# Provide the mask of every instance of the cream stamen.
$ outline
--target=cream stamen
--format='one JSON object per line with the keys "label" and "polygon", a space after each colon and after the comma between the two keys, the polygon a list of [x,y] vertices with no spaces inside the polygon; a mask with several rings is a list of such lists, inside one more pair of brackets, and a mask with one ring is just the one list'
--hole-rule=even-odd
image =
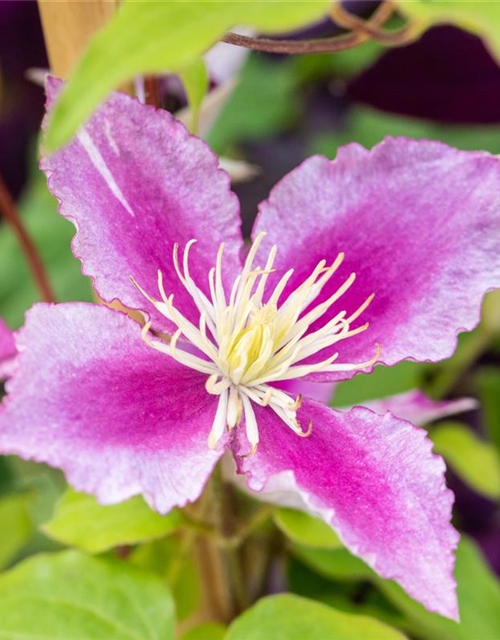
{"label": "cream stamen", "polygon": [[[189,240],[184,249],[181,268],[178,245],[174,244],[173,261],[177,276],[192,298],[200,314],[198,327],[190,321],[174,306],[174,295],[166,295],[162,274],[158,273],[159,302],[150,296],[131,278],[138,290],[166,317],[178,327],[169,343],[149,337],[151,323],[147,322],[142,331],[143,338],[149,346],[170,356],[186,366],[207,375],[206,388],[208,393],[220,396],[208,443],[209,447],[216,448],[224,436],[224,430],[236,428],[244,415],[246,435],[251,448],[248,456],[256,452],[259,442],[259,429],[253,405],[269,406],[293,432],[305,438],[311,433],[312,423],[304,430],[296,417],[303,398],[299,395],[295,400],[270,383],[303,377],[315,372],[353,371],[366,368],[374,364],[380,356],[379,344],[372,359],[359,364],[337,363],[339,354],[335,352],[320,362],[311,363],[304,360],[368,329],[368,323],[351,329],[352,323],[366,310],[374,296],[369,296],[348,318],[345,310],[340,311],[322,327],[312,332],[309,328],[331,309],[353,284],[356,276],[353,272],[330,297],[317,305],[313,304],[342,263],[345,255],[341,252],[329,267],[322,259],[308,278],[279,305],[280,298],[294,272],[290,270],[282,276],[265,303],[265,292],[278,250],[273,245],[263,268],[252,266],[265,233],[257,236],[247,256],[242,272],[235,280],[227,298],[223,285],[222,270],[224,243],[218,249],[215,267],[209,271],[209,297],[196,285],[189,272],[189,252],[196,240]],[[197,348],[201,355],[195,355],[184,349],[181,336]]]}

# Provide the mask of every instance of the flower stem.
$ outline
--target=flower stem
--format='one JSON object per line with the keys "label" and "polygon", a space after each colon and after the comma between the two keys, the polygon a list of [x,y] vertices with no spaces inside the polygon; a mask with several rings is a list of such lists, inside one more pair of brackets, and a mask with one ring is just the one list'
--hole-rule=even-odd
{"label": "flower stem", "polygon": [[231,618],[231,613],[228,601],[226,582],[220,562],[219,548],[211,542],[210,536],[211,526],[202,524],[212,506],[210,492],[206,490],[198,502],[187,507],[183,513],[185,524],[178,551],[170,564],[166,577],[167,582],[173,590],[178,583],[185,563],[191,557],[195,558],[201,587],[200,600],[195,611],[183,625],[187,623],[187,629],[196,624],[211,622],[227,623]]}
{"label": "flower stem", "polygon": [[18,240],[39,291],[42,299],[47,302],[54,302],[55,298],[47,275],[42,261],[35,246],[26,229],[12,197],[9,192],[1,176],[0,177],[0,211],[5,220],[12,228]]}
{"label": "flower stem", "polygon": [[247,592],[239,549],[232,547],[228,547],[222,551],[226,558],[229,577],[230,593],[235,616],[243,612],[249,605],[249,600]]}
{"label": "flower stem", "polygon": [[221,543],[221,553],[223,557],[231,610],[231,617],[235,617],[249,606],[249,600],[240,551],[238,547],[231,543],[236,530],[234,518],[233,502],[230,489],[223,479],[220,465],[217,465],[212,475],[212,487],[214,507],[214,518],[215,526],[223,540],[227,540],[228,544]]}
{"label": "flower stem", "polygon": [[175,587],[178,581],[182,568],[194,545],[198,532],[193,529],[187,529],[180,545],[179,551],[170,565],[167,572],[166,577],[167,582],[171,588]]}

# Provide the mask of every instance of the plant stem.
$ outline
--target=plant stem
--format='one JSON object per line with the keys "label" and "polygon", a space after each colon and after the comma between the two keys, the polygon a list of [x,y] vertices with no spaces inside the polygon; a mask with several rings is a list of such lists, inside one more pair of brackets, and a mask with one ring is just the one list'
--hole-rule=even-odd
{"label": "plant stem", "polygon": [[249,535],[264,522],[271,517],[271,516],[275,508],[270,504],[262,506],[251,518],[249,518],[238,530],[233,537],[233,546],[236,546],[244,542]]}
{"label": "plant stem", "polygon": [[231,44],[253,50],[263,52],[279,54],[300,54],[323,53],[331,53],[353,48],[364,42],[368,38],[361,34],[351,33],[329,38],[306,40],[275,40],[267,38],[254,38],[230,32],[223,36],[222,41]]}
{"label": "plant stem", "polygon": [[159,79],[154,76],[149,75],[144,77],[144,85],[145,103],[149,105],[155,106],[157,108],[161,108],[161,94],[160,90]]}
{"label": "plant stem", "polygon": [[190,556],[195,557],[201,588],[201,596],[196,612],[190,616],[188,626],[196,623],[213,622],[226,623],[231,620],[232,613],[228,598],[227,587],[227,581],[221,564],[220,549],[212,540],[213,526],[204,523],[206,516],[213,509],[211,491],[204,492],[197,504],[189,505],[183,512],[186,525],[184,529],[178,552],[172,562],[167,573],[167,581],[171,588],[175,588],[184,564]]}
{"label": "plant stem", "polygon": [[[388,46],[402,46],[410,43],[417,38],[420,32],[420,26],[414,23],[410,23],[399,29],[393,31],[389,31],[382,29],[380,24],[375,23],[371,20],[364,20],[349,12],[339,2],[333,4],[330,13],[334,20],[338,25],[362,34]],[[389,5],[392,9],[392,3],[386,2],[385,5]]]}
{"label": "plant stem", "polygon": [[[239,548],[230,543],[221,545],[221,552],[223,556],[228,589],[232,612],[230,617],[235,617],[249,606],[249,601]],[[236,528],[233,517],[234,512],[229,488],[223,480],[220,464],[216,466],[212,475],[212,487],[214,507],[214,519],[216,528],[224,540],[232,541]]]}
{"label": "plant stem", "polygon": [[233,547],[229,547],[222,550],[223,554],[226,558],[229,577],[230,592],[234,609],[234,617],[240,614],[249,606],[249,600],[243,572],[240,552],[238,548]]}
{"label": "plant stem", "polygon": [[[283,54],[331,53],[353,48],[365,42],[371,37],[378,39],[373,34],[381,35],[385,38],[387,34],[380,32],[380,27],[388,20],[394,9],[392,2],[387,1],[380,4],[369,21],[361,21],[363,29],[357,29],[350,33],[329,38],[298,40],[277,40],[266,38],[255,38],[229,32],[221,40],[227,43],[258,51]],[[386,42],[385,43],[396,47],[396,42]],[[372,33],[367,33],[368,26],[372,28]],[[398,42],[398,46],[405,42]]]}
{"label": "plant stem", "polygon": [[195,542],[198,532],[193,529],[187,529],[180,545],[179,551],[170,565],[166,575],[166,579],[170,587],[173,588],[177,582],[184,563],[191,551]]}
{"label": "plant stem", "polygon": [[34,244],[25,228],[16,206],[1,176],[0,177],[0,211],[5,220],[12,228],[18,240],[22,250],[25,256],[39,291],[42,299],[47,302],[54,302],[55,298],[51,287],[42,261]]}
{"label": "plant stem", "polygon": [[232,487],[224,482],[220,469],[216,468],[209,483],[200,500],[183,511],[184,529],[179,549],[168,570],[167,581],[173,589],[178,580],[183,566],[190,555],[195,555],[202,587],[202,597],[196,615],[196,622],[218,621],[227,624],[249,605],[249,584],[242,565],[242,546],[250,534],[272,514],[273,507],[266,505],[259,509],[243,524],[235,522]]}

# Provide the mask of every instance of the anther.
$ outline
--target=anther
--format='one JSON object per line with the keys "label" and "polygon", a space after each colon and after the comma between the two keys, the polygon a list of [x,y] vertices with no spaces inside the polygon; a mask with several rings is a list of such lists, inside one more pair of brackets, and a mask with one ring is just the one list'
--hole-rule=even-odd
{"label": "anther", "polygon": [[[345,310],[333,308],[353,284],[356,276],[352,273],[318,305],[316,301],[344,260],[344,254],[340,252],[332,263],[321,260],[302,283],[288,294],[279,307],[278,302],[288,286],[294,273],[293,268],[277,279],[277,284],[265,295],[268,276],[277,270],[273,267],[277,252],[276,245],[271,248],[263,268],[254,264],[265,233],[258,233],[248,253],[242,271],[235,279],[230,291],[225,290],[223,284],[223,264],[224,244],[220,245],[215,263],[208,276],[208,296],[193,280],[189,271],[189,255],[194,239],[186,243],[181,258],[178,243],[173,246],[173,261],[177,277],[191,297],[199,313],[199,321],[189,320],[174,304],[174,295],[165,290],[162,272],[158,271],[159,300],[152,298],[131,276],[131,281],[146,299],[177,328],[169,340],[155,333],[155,340],[150,339],[151,322],[145,323],[141,335],[147,344],[181,363],[206,375],[205,389],[209,393],[220,397],[208,445],[215,448],[220,441],[225,429],[231,430],[244,420],[249,452],[242,457],[249,457],[257,451],[259,435],[255,406],[270,407],[292,431],[301,437],[307,437],[312,431],[312,421],[308,422],[307,430],[303,430],[296,415],[303,401],[300,394],[294,399],[285,392],[270,385],[275,381],[300,378],[315,372],[353,371],[367,368],[379,361],[381,349],[377,343],[374,358],[362,363],[336,363],[339,353],[325,352],[335,344],[368,330],[368,322],[352,329],[352,324],[373,301],[373,293],[348,317]],[[326,313],[330,319],[318,329],[310,328]],[[194,345],[204,356],[195,355],[186,343]],[[310,358],[318,360],[323,352],[331,355],[318,362],[309,362]]]}
{"label": "anther", "polygon": [[239,458],[244,459],[251,457],[257,452],[258,448],[258,443],[256,443],[252,445],[250,450],[248,453],[244,454],[238,455]]}
{"label": "anther", "polygon": [[306,432],[300,430],[300,424],[297,420],[297,425],[298,429],[295,433],[300,437],[301,437],[305,438],[310,436],[312,432],[312,429],[313,425],[312,420],[308,420],[308,427]]}

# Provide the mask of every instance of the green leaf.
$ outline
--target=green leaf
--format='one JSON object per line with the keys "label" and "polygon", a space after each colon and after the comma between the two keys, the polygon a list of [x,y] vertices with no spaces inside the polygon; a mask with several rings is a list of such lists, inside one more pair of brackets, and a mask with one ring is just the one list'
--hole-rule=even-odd
{"label": "green leaf", "polygon": [[430,612],[410,597],[394,582],[382,579],[359,559],[351,555],[346,549],[336,550],[322,550],[296,546],[293,550],[295,556],[322,576],[336,581],[347,580],[368,580],[380,588],[384,596],[403,613],[406,619],[405,629],[409,625],[413,635],[421,640],[498,640],[500,636],[500,583],[491,571],[480,553],[471,541],[462,536],[457,552],[455,573],[461,620],[460,624],[436,614]]}
{"label": "green leaf", "polygon": [[375,575],[371,568],[360,559],[352,554],[345,548],[328,550],[324,549],[317,549],[306,547],[299,545],[294,545],[293,552],[296,557],[323,576],[335,580],[368,580],[373,579]]}
{"label": "green leaf", "polygon": [[174,633],[174,605],[168,590],[159,578],[118,560],[113,561],[89,557],[79,552],[70,551],[65,553],[35,556],[0,577],[0,639],[5,640],[150,640],[171,640]]}
{"label": "green leaf", "polygon": [[234,24],[249,26],[263,33],[274,33],[285,32],[302,27],[322,17],[326,12],[331,4],[331,0],[293,0],[289,1],[283,0],[273,0],[255,1],[242,6],[237,0],[225,3],[232,6],[236,12]]}
{"label": "green leaf", "polygon": [[198,126],[198,118],[200,109],[204,98],[207,92],[209,84],[209,80],[205,63],[200,59],[191,64],[179,74],[183,82],[189,103],[191,119],[191,129],[192,133],[196,134]]}
{"label": "green leaf", "polygon": [[[312,599],[349,613],[372,616],[394,627],[404,628],[405,617],[383,595],[379,590],[367,588],[367,585],[353,580],[333,580],[320,575],[302,562],[293,556],[289,561],[287,567],[287,584],[289,591],[298,595]],[[363,593],[363,597],[359,598],[360,593]]]}
{"label": "green leaf", "polygon": [[500,636],[500,584],[487,565],[480,553],[471,541],[462,537],[457,553],[457,559],[455,573],[461,620],[459,624],[453,621],[429,612],[421,605],[413,600],[395,583],[378,579],[377,583],[392,602],[406,614],[410,621],[413,634],[423,640],[498,640]]}
{"label": "green leaf", "polygon": [[395,630],[373,618],[343,612],[305,598],[288,594],[263,598],[232,623],[224,640],[261,640],[265,638],[276,640],[389,640],[403,640],[404,636]]}
{"label": "green leaf", "polygon": [[297,510],[285,508],[277,508],[274,512],[273,516],[276,524],[285,535],[290,538],[293,542],[307,546],[334,549],[343,546],[333,529],[324,522],[318,518],[313,517],[303,512]]}
{"label": "green leaf", "polygon": [[436,429],[431,432],[431,438],[435,444],[434,451],[442,455],[453,469],[471,488],[493,500],[500,498],[500,458],[494,446],[480,439],[467,427],[460,423],[450,421],[439,425]]}
{"label": "green leaf", "polygon": [[[47,188],[44,176],[37,170],[19,204],[24,223],[39,251],[59,302],[77,300],[92,301],[92,293],[90,281],[81,274],[81,264],[72,255],[70,243],[75,231],[74,226],[56,212],[57,204]],[[35,302],[39,301],[39,295],[28,267],[17,240],[9,226],[3,223],[0,228],[0,273],[9,275],[0,279],[0,314],[12,328],[16,328],[22,324],[25,311]]]}
{"label": "green leaf", "polygon": [[295,94],[298,80],[293,60],[275,61],[255,55],[250,55],[240,72],[238,83],[221,111],[208,136],[208,142],[216,153],[223,154],[230,146],[249,139],[254,140],[278,133],[290,126],[296,115],[298,104]]}
{"label": "green leaf", "polygon": [[33,526],[29,511],[29,504],[31,501],[31,496],[27,495],[7,495],[0,500],[0,570],[8,565],[28,542],[33,532]]}
{"label": "green leaf", "polygon": [[149,508],[140,495],[119,504],[108,506],[100,505],[94,497],[68,489],[57,505],[51,520],[44,525],[43,530],[51,537],[65,544],[77,547],[91,553],[99,553],[117,546],[141,542],[164,536],[179,528],[182,516],[176,509],[165,516],[161,516]]}
{"label": "green leaf", "polygon": [[68,141],[77,129],[111,90],[137,75],[181,71],[193,63],[229,29],[236,24],[255,28],[262,31],[287,31],[317,19],[325,12],[329,4],[328,0],[287,2],[205,2],[201,1],[187,2],[154,2],[126,0],[114,18],[93,39],[81,59],[72,77],[64,88],[52,115],[46,139],[46,149],[52,151]]}
{"label": "green leaf", "polygon": [[205,623],[192,629],[183,636],[181,640],[224,640],[226,632],[226,627],[217,623]]}
{"label": "green leaf", "polygon": [[472,32],[481,37],[493,55],[500,59],[500,3],[493,1],[486,1],[478,2],[459,0],[398,0],[399,10],[418,23],[422,31],[436,24],[451,24]]}

